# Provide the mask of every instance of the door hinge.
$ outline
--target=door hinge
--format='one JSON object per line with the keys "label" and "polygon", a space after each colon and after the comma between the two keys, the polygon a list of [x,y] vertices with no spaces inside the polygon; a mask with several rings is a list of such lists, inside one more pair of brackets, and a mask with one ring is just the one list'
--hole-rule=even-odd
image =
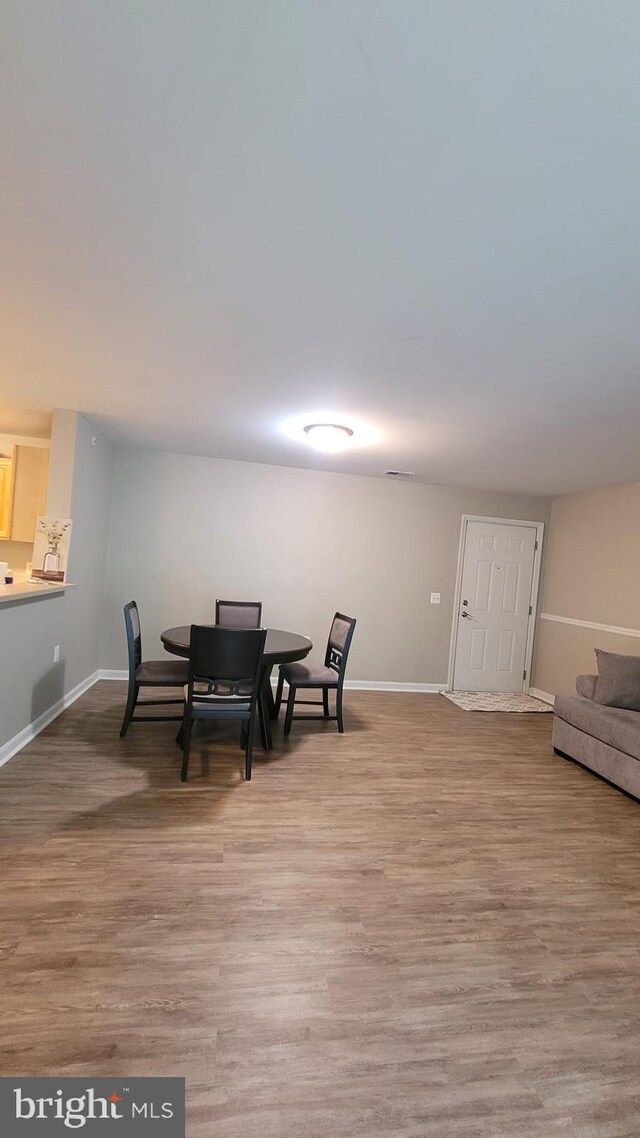
{"label": "door hinge", "polygon": [[530,605],[529,608],[529,614],[531,617],[533,610],[532,605]]}
{"label": "door hinge", "polygon": [[527,676],[526,668],[523,672],[523,680],[525,680]]}
{"label": "door hinge", "polygon": [[534,550],[537,550],[539,546],[539,543],[537,539],[535,541]]}

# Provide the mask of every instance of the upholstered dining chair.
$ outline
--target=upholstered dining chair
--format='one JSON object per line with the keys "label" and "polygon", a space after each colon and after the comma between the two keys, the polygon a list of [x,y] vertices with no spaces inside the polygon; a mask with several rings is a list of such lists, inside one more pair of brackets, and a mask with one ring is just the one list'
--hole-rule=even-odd
{"label": "upholstered dining chair", "polygon": [[125,711],[120,732],[121,737],[125,736],[131,722],[154,722],[162,720],[172,721],[182,719],[182,715],[153,715],[139,716],[133,715],[136,707],[142,707],[164,705],[183,705],[182,695],[178,698],[146,699],[138,703],[140,688],[177,687],[182,689],[188,678],[188,662],[184,660],[156,660],[142,661],[142,650],[141,626],[138,607],[135,601],[130,601],[124,607],[124,616],[128,656],[128,691]]}
{"label": "upholstered dining chair", "polygon": [[262,602],[233,601],[225,600],[216,600],[216,625],[221,627],[234,628],[246,628],[253,629],[261,627]]}
{"label": "upholstered dining chair", "polygon": [[262,676],[262,664],[266,633],[266,629],[231,629],[208,626],[191,625],[188,684],[184,688],[185,699],[183,725],[178,737],[183,749],[181,780],[187,780],[193,720],[235,719],[242,722],[241,745],[245,752],[245,779],[251,779],[253,736],[259,707]]}
{"label": "upholstered dining chair", "polygon": [[[293,719],[323,719],[337,722],[339,732],[343,733],[342,695],[348,655],[357,620],[336,612],[331,625],[323,666],[305,661],[280,665],[276,698],[276,714],[278,714],[282,703],[284,682],[289,688],[283,735],[289,736]],[[295,702],[323,708],[323,716],[313,715],[294,715]],[[317,700],[297,700],[297,691],[301,688],[322,690],[322,704]],[[336,715],[329,715],[329,690],[336,690]]]}

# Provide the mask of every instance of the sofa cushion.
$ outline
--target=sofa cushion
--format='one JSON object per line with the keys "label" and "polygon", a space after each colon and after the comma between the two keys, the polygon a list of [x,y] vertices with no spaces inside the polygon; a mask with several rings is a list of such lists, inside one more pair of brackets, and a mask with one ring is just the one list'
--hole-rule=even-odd
{"label": "sofa cushion", "polygon": [[594,699],[598,676],[590,674],[577,675],[576,682],[576,693],[590,700]]}
{"label": "sofa cushion", "polygon": [[640,761],[640,712],[615,707],[603,706],[581,696],[556,696],[554,708],[555,715],[576,728],[620,751]]}
{"label": "sofa cushion", "polygon": [[595,649],[598,666],[598,677],[594,698],[596,702],[602,705],[640,711],[640,657],[611,653]]}

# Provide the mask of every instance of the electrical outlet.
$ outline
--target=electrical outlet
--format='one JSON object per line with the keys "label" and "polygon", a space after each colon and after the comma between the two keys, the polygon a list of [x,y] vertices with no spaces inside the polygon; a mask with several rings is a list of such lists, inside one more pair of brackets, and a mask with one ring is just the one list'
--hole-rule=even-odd
{"label": "electrical outlet", "polygon": [[53,662],[58,664],[60,657],[60,645],[55,645],[53,652]]}
{"label": "electrical outlet", "polygon": [[430,603],[433,604],[441,604],[441,592],[431,592]]}

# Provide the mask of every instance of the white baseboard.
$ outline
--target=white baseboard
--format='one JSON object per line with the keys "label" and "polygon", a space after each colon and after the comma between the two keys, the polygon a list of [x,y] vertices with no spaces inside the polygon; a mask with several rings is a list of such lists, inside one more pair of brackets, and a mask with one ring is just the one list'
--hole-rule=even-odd
{"label": "white baseboard", "polygon": [[[79,698],[99,680],[127,681],[128,673],[126,669],[99,669],[82,681],[20,732],[0,747],[0,767],[4,764],[32,740],[59,715]],[[419,683],[388,681],[364,681],[354,680],[345,682],[345,690],[362,691],[437,693],[447,690],[447,683]],[[553,706],[555,697],[551,694],[530,686],[529,694]]]}
{"label": "white baseboard", "polygon": [[540,689],[533,687],[529,687],[529,693],[530,695],[540,700],[553,706],[555,701],[555,696]]}
{"label": "white baseboard", "polygon": [[436,684],[386,681],[355,681],[345,681],[344,688],[349,690],[400,692],[440,693],[448,688],[445,682]]}
{"label": "white baseboard", "polygon": [[99,678],[100,673],[96,671],[82,681],[0,748],[0,767],[31,741],[59,715],[95,684]]}
{"label": "white baseboard", "polygon": [[[447,689],[447,683],[434,684],[386,681],[354,681],[345,681],[345,690],[416,692],[437,693]],[[128,674],[127,670],[107,669],[101,669],[98,674],[99,679],[120,681],[127,680]],[[276,678],[272,678],[272,686],[276,686],[277,682]]]}

